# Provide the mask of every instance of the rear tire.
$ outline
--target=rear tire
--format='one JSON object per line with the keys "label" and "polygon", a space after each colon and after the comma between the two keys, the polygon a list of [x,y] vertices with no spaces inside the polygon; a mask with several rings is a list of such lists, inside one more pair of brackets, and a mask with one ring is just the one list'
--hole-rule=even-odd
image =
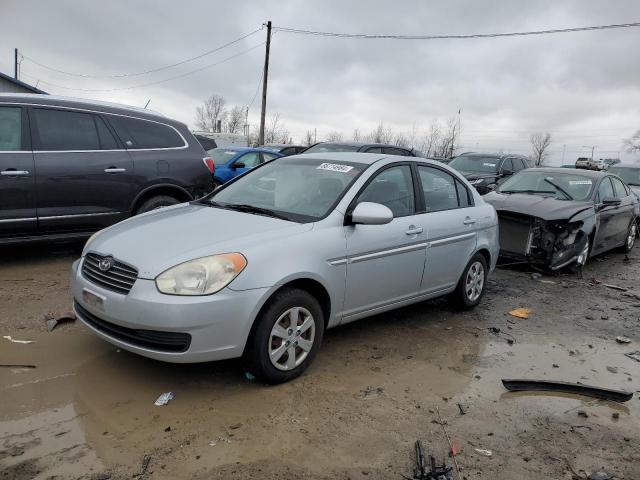
{"label": "rear tire", "polygon": [[304,290],[288,288],[276,293],[263,309],[256,320],[256,324],[245,348],[244,360],[247,370],[261,381],[271,384],[277,384],[287,382],[301,375],[314,359],[322,341],[324,330],[324,315],[319,303],[314,297]]}
{"label": "rear tire", "polygon": [[472,309],[478,305],[484,295],[488,273],[487,264],[485,258],[482,254],[476,253],[471,259],[465,268],[460,278],[456,288],[450,297],[450,301],[457,309],[468,310]]}
{"label": "rear tire", "polygon": [[150,198],[141,204],[136,211],[136,214],[140,214],[144,213],[161,208],[173,205],[180,203],[180,201],[173,197],[165,195],[159,195]]}

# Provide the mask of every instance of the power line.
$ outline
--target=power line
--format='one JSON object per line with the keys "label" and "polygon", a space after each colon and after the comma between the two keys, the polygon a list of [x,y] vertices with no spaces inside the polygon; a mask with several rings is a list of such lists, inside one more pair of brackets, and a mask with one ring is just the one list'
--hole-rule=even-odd
{"label": "power line", "polygon": [[[73,88],[41,80],[38,80],[42,83],[58,88],[66,90],[89,92],[110,92],[128,90],[156,85],[176,79],[185,77],[201,71],[224,63],[254,50],[264,45],[267,42],[263,42],[250,48],[228,57],[222,60],[185,73],[164,79],[152,82],[126,87],[107,89],[93,89]],[[22,74],[33,79],[37,79],[37,77],[23,73]]]}
{"label": "power line", "polygon": [[477,34],[469,34],[457,35],[453,34],[441,35],[405,35],[383,34],[368,34],[346,33],[306,30],[286,27],[280,27],[274,26],[273,29],[282,32],[307,35],[330,37],[372,39],[414,40],[462,39],[489,38],[527,36],[588,31],[599,30],[627,28],[640,26],[640,22],[630,23],[605,25],[556,29],[532,31],[501,33]]}
{"label": "power line", "polygon": [[71,76],[87,78],[119,78],[139,76],[160,71],[177,66],[202,58],[239,42],[253,35],[262,30],[263,26],[238,38],[213,49],[193,57],[171,64],[149,70],[133,73],[105,75],[95,75],[70,72],[55,68],[42,63],[26,55],[21,54],[23,58],[39,66],[55,72]]}

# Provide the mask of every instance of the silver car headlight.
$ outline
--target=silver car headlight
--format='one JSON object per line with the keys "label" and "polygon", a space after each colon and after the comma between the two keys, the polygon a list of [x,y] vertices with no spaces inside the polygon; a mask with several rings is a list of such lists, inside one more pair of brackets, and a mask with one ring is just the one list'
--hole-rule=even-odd
{"label": "silver car headlight", "polygon": [[230,253],[199,258],[177,265],[160,274],[155,280],[156,285],[160,293],[178,295],[208,295],[218,292],[230,283],[247,265],[246,257],[239,253]]}

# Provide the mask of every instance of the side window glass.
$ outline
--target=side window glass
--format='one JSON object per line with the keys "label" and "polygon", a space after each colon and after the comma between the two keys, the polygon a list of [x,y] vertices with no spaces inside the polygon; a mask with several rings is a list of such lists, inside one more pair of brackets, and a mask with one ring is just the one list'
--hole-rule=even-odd
{"label": "side window glass", "polygon": [[603,179],[598,189],[598,202],[602,202],[606,198],[615,198],[615,194],[609,177]]}
{"label": "side window glass", "polygon": [[623,199],[627,196],[627,191],[623,183],[618,179],[614,177],[610,177],[614,185],[616,196],[616,198]]}
{"label": "side window glass", "polygon": [[185,143],[179,134],[170,126],[155,122],[133,118],[114,115],[110,115],[108,119],[118,135],[127,148],[134,149],[176,148],[185,146]]}
{"label": "side window glass", "polygon": [[0,151],[17,151],[21,150],[22,142],[22,122],[21,120],[22,112],[20,107],[0,107]]}
{"label": "side window glass", "polygon": [[460,207],[463,208],[467,207],[472,206],[471,198],[468,190],[461,181],[456,179],[455,182],[458,195],[458,202]]}
{"label": "side window glass", "polygon": [[100,146],[102,150],[112,150],[118,148],[117,142],[107,127],[103,119],[98,116],[94,116],[95,120],[99,138]]}
{"label": "side window glass", "polygon": [[371,181],[360,195],[357,202],[370,202],[383,204],[389,208],[393,213],[394,217],[400,217],[415,214],[414,193],[410,166],[402,165],[386,169],[380,173]]}
{"label": "side window glass", "polygon": [[403,149],[390,147],[385,147],[384,149],[384,153],[386,154],[404,156],[409,156],[409,152]]}
{"label": "side window glass", "polygon": [[513,158],[512,161],[513,169],[514,173],[519,171],[523,169],[523,167],[521,159],[517,158]]}
{"label": "side window glass", "polygon": [[95,150],[100,150],[100,145],[93,114],[68,111],[36,108],[34,112],[37,128],[37,136],[39,140],[38,149],[48,151]]}
{"label": "side window glass", "polygon": [[458,196],[456,182],[453,176],[436,168],[419,166],[418,169],[420,180],[424,195],[427,212],[433,212],[458,208]]}
{"label": "side window glass", "polygon": [[372,147],[368,149],[367,148],[366,153],[375,153],[379,154],[383,153],[382,148],[380,147]]}
{"label": "side window glass", "polygon": [[514,168],[512,160],[509,158],[503,162],[502,169],[502,171],[509,170],[513,172],[514,170]]}
{"label": "side window glass", "polygon": [[[263,153],[262,152],[263,162],[269,161],[274,159],[278,157],[277,156],[269,153]],[[284,150],[283,151],[284,153]]]}
{"label": "side window glass", "polygon": [[243,163],[246,169],[247,168],[253,168],[259,164],[260,163],[260,159],[258,153],[254,152],[252,152],[244,155],[237,160],[236,163]]}

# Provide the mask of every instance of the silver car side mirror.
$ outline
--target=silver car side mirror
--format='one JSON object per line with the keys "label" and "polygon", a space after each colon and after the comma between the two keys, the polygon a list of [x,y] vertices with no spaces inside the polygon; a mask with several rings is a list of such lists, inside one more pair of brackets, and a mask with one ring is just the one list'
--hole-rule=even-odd
{"label": "silver car side mirror", "polygon": [[354,224],[376,225],[389,224],[393,219],[393,213],[389,208],[379,203],[365,202],[360,202],[354,209],[351,215],[351,219]]}

